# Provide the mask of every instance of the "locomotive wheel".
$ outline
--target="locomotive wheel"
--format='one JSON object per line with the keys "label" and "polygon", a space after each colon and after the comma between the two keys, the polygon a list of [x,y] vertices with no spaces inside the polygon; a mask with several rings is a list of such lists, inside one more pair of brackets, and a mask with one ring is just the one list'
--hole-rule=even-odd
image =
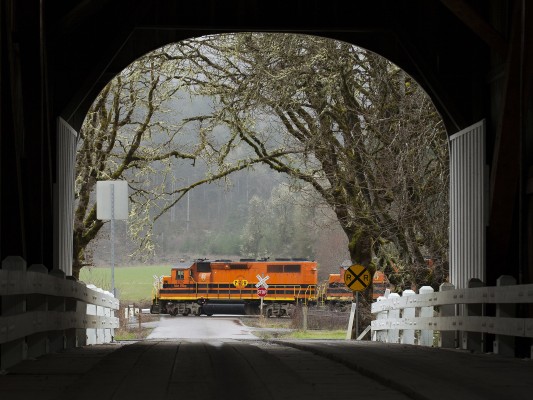
{"label": "locomotive wheel", "polygon": [[201,315],[203,310],[202,310],[201,306],[194,314],[195,316],[199,316]]}

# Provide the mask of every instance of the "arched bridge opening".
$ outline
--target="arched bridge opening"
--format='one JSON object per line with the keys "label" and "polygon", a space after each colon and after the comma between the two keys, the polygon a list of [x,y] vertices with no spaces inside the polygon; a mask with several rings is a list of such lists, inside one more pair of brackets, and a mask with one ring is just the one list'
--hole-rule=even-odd
{"label": "arched bridge opening", "polygon": [[[459,143],[469,126],[484,139],[481,160],[484,215],[472,217],[459,214],[477,203],[458,203],[456,226],[481,225],[481,233],[458,230],[460,239],[486,235],[486,243],[473,241],[475,248],[473,253],[464,248],[473,262],[480,262],[485,284],[495,285],[500,274],[511,275],[519,284],[530,284],[532,275],[530,218],[531,212],[529,182],[531,128],[531,8],[519,1],[466,5],[462,1],[439,1],[401,2],[377,1],[348,6],[343,2],[294,3],[272,2],[250,6],[239,3],[227,8],[214,1],[202,6],[165,3],[121,2],[40,3],[23,9],[12,1],[2,3],[2,60],[2,96],[2,185],[1,256],[22,256],[8,260],[2,293],[2,323],[6,327],[1,352],[23,354],[29,344],[44,351],[75,343],[76,335],[35,336],[28,342],[25,334],[11,341],[7,328],[10,317],[30,305],[38,313],[39,296],[58,296],[60,290],[76,290],[77,286],[61,282],[62,289],[37,290],[36,297],[23,288],[11,283],[19,272],[16,268],[26,261],[37,274],[58,269],[68,273],[68,258],[61,258],[68,235],[61,228],[71,223],[63,218],[63,209],[69,207],[69,168],[61,164],[61,145],[75,137],[92,101],[110,79],[136,58],[161,45],[203,35],[226,32],[263,31],[310,33],[354,43],[384,56],[412,75],[429,94],[442,116],[450,135],[462,133],[454,138],[464,151],[479,150],[480,142]],[[458,162],[458,167],[466,176],[457,175],[458,188],[471,187],[467,178],[474,176],[479,184],[481,173]],[[63,314],[88,294],[69,294],[69,301],[47,304]],[[506,314],[507,310],[490,305],[485,309],[471,309],[467,315]],[[527,304],[518,308],[523,330],[529,329],[531,310]],[[531,335],[526,334],[519,345],[522,350],[529,348]],[[457,254],[457,271],[463,271],[464,253]],[[491,335],[507,336],[508,331],[489,330]],[[22,304],[18,301],[29,294]]]}

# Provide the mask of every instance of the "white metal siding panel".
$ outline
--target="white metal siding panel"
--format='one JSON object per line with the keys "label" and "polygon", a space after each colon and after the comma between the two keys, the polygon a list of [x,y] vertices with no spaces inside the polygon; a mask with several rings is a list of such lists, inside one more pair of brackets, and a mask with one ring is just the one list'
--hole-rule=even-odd
{"label": "white metal siding panel", "polygon": [[450,230],[449,234],[450,268],[450,281],[457,288],[467,288],[470,278],[478,278],[485,283],[485,258],[486,194],[485,137],[485,121],[482,121],[455,134],[450,137]]}
{"label": "white metal siding panel", "polygon": [[56,222],[57,226],[56,247],[57,255],[55,267],[65,272],[67,276],[72,275],[73,239],[74,192],[75,165],[77,142],[78,134],[66,121],[59,117],[57,121],[57,172],[56,193],[57,197]]}

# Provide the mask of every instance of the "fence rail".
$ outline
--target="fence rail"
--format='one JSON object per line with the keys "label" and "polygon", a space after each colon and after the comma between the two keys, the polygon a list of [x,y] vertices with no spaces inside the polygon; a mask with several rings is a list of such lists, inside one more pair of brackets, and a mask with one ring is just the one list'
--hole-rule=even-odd
{"label": "fence rail", "polygon": [[[372,312],[377,317],[371,324],[372,340],[393,343],[416,344],[430,346],[437,344],[441,347],[457,347],[477,351],[485,351],[487,344],[487,334],[496,335],[493,344],[494,353],[514,356],[515,337],[533,338],[533,318],[517,317],[519,305],[533,304],[533,284],[516,285],[513,277],[503,276],[497,280],[498,287],[486,287],[478,280],[474,279],[470,281],[468,289],[455,289],[451,283],[442,284],[439,292],[434,292],[431,287],[423,286],[417,294],[410,290],[404,291],[403,296],[393,293],[385,297],[380,297],[372,306]],[[492,305],[491,315],[487,315],[487,303]]]}
{"label": "fence rail", "polygon": [[392,309],[401,309],[411,307],[436,306],[454,304],[474,304],[483,303],[488,304],[533,303],[533,284],[521,285],[493,287],[481,287],[466,289],[460,289],[422,294],[415,296],[411,296],[392,298],[393,302],[377,302],[372,305],[372,313]]}
{"label": "fence rail", "polygon": [[110,293],[91,285],[86,285],[69,277],[59,270],[50,271],[42,265],[33,265],[27,269],[25,260],[19,257],[8,257],[3,262],[0,271],[0,369],[8,368],[24,359],[83,345],[110,342],[114,333],[114,329],[118,327],[118,318],[114,316],[114,312],[119,309],[119,301]]}

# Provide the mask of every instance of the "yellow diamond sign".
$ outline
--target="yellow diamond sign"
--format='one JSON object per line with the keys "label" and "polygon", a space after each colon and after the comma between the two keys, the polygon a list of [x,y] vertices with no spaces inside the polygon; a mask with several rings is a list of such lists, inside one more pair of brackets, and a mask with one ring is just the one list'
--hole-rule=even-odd
{"label": "yellow diamond sign", "polygon": [[355,264],[345,270],[344,275],[344,281],[347,287],[353,291],[362,291],[366,289],[370,285],[371,281],[371,275],[367,268],[361,265]]}

